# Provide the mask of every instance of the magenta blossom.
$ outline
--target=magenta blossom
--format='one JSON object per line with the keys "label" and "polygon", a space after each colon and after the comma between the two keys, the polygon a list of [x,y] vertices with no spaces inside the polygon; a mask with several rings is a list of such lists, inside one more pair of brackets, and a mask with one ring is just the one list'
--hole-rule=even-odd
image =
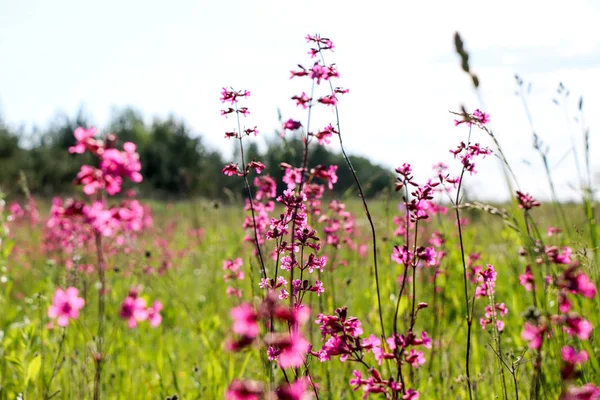
{"label": "magenta blossom", "polygon": [[299,121],[296,121],[292,119],[290,119],[284,123],[283,126],[284,130],[295,130],[299,129],[302,125]]}
{"label": "magenta blossom", "polygon": [[237,334],[251,338],[258,337],[259,329],[257,322],[258,320],[258,316],[251,305],[245,303],[230,310],[230,315],[234,321],[233,330]]}
{"label": "magenta blossom", "polygon": [[85,300],[78,296],[78,289],[74,287],[70,287],[65,290],[58,288],[53,297],[53,303],[48,312],[48,316],[53,319],[57,319],[57,324],[62,327],[66,327],[68,325],[69,319],[77,319],[80,311],[85,304]]}
{"label": "magenta blossom", "polygon": [[121,306],[120,314],[121,318],[128,320],[128,328],[135,328],[139,322],[144,321],[148,319],[148,310],[146,307],[146,303],[145,299],[138,297],[137,292],[131,291],[129,295],[126,297]]}
{"label": "magenta blossom", "polygon": [[163,308],[163,304],[158,300],[154,302],[152,306],[147,309],[148,315],[148,319],[151,327],[157,327],[161,324],[162,320],[162,315],[161,317],[160,312]]}

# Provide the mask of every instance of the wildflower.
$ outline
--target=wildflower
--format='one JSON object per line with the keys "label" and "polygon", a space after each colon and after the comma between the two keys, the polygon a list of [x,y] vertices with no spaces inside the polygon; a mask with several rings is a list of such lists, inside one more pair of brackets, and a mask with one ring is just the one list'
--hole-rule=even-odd
{"label": "wildflower", "polygon": [[280,351],[278,362],[282,368],[299,367],[303,365],[310,343],[297,332],[293,332],[288,335],[282,336],[275,336],[271,338],[271,344],[276,346]]}
{"label": "wildflower", "polygon": [[543,339],[543,335],[547,329],[544,325],[540,326],[534,325],[529,322],[525,322],[524,327],[522,334],[522,338],[529,342],[529,347],[532,349],[540,349]]}
{"label": "wildflower", "polygon": [[162,315],[161,317],[160,312],[163,308],[163,304],[158,300],[154,302],[152,306],[147,309],[148,315],[148,319],[151,327],[157,327],[161,324],[162,320]]}
{"label": "wildflower", "polygon": [[560,400],[596,400],[600,398],[600,388],[591,383],[588,383],[580,387],[576,387],[571,385],[560,395]]}
{"label": "wildflower", "polygon": [[97,133],[97,129],[93,127],[86,129],[82,127],[79,127],[74,130],[74,135],[77,141],[76,145],[68,148],[69,153],[82,154],[84,153],[86,149],[90,151],[95,154],[100,150],[101,146],[101,142],[97,141],[93,139]]}
{"label": "wildflower", "polygon": [[531,268],[528,264],[526,267],[525,273],[519,276],[519,281],[522,286],[528,291],[533,291],[534,276],[532,272]]}
{"label": "wildflower", "polygon": [[551,237],[557,234],[562,233],[562,229],[557,227],[550,226],[547,230],[547,234],[550,238]]}
{"label": "wildflower", "polygon": [[582,364],[588,361],[588,355],[586,351],[582,350],[578,352],[570,346],[566,346],[561,349],[561,355],[564,361],[568,363],[577,364]]}
{"label": "wildflower", "polygon": [[259,132],[256,126],[253,128],[244,129],[244,133],[248,136],[250,136],[250,134],[254,134],[254,136],[257,136]]}
{"label": "wildflower", "polygon": [[339,134],[339,132],[330,124],[324,128],[320,131],[313,135],[317,138],[319,144],[321,145],[326,144],[330,144],[330,138],[331,138],[333,134]]}
{"label": "wildflower", "polygon": [[221,97],[221,99],[220,99],[222,103],[228,102],[233,105],[234,104],[238,102],[238,97],[246,97],[250,96],[250,92],[246,90],[240,91],[236,91],[232,89],[230,89],[222,88]]}
{"label": "wildflower", "polygon": [[331,165],[327,170],[323,165],[319,165],[311,170],[311,174],[314,174],[315,177],[320,178],[326,181],[330,190],[332,190],[334,184],[339,180],[336,173],[338,166],[336,165]]}
{"label": "wildflower", "polygon": [[320,103],[327,105],[336,106],[337,104],[337,98],[333,95],[328,95],[323,97],[322,97],[317,100]]}
{"label": "wildflower", "polygon": [[262,383],[255,381],[242,381],[238,379],[234,379],[230,384],[225,394],[225,399],[236,400],[259,400],[263,398],[264,393],[264,389]]}
{"label": "wildflower", "polygon": [[237,163],[231,163],[227,165],[222,169],[223,174],[228,176],[239,175],[239,171]]}
{"label": "wildflower", "polygon": [[312,99],[308,97],[306,93],[305,92],[301,92],[303,93],[299,96],[297,95],[292,97],[291,99],[296,100],[297,103],[296,104],[297,106],[301,106],[305,109],[307,108],[309,103]]}
{"label": "wildflower", "polygon": [[255,171],[259,174],[266,168],[264,164],[261,162],[253,160],[248,164],[247,169],[255,169]]}
{"label": "wildflower", "polygon": [[302,125],[299,121],[296,121],[290,118],[290,119],[286,121],[283,125],[283,129],[286,130],[295,130],[299,129]]}
{"label": "wildflower", "polygon": [[565,325],[564,329],[567,334],[571,336],[577,336],[579,339],[586,340],[588,339],[593,329],[593,327],[591,323],[583,318],[575,315],[576,316],[568,316],[565,321]]}
{"label": "wildflower", "polygon": [[302,377],[291,383],[285,383],[278,387],[275,392],[278,400],[303,400],[307,398],[309,387],[309,381],[307,377]]}
{"label": "wildflower", "polygon": [[310,70],[309,74],[310,78],[317,81],[316,83],[319,84],[321,83],[321,79],[325,79],[326,80],[329,78],[328,73],[329,72],[327,67],[324,67],[317,62],[313,66]]}
{"label": "wildflower", "polygon": [[287,184],[288,190],[293,190],[296,186],[296,184],[300,184],[302,180],[302,169],[298,168],[294,168],[290,167],[285,169],[284,177],[282,179],[283,182]]}
{"label": "wildflower", "polygon": [[79,294],[77,287],[70,287],[65,290],[58,288],[53,297],[53,302],[48,311],[49,318],[56,319],[59,326],[66,327],[70,319],[77,319],[80,311],[85,304],[85,300],[77,295]]}
{"label": "wildflower", "polygon": [[490,118],[489,114],[485,113],[478,109],[476,109],[473,113],[473,117],[479,121],[482,125],[484,125],[490,122]]}
{"label": "wildflower", "polygon": [[416,391],[411,388],[406,391],[405,395],[403,395],[402,399],[405,400],[418,400],[420,396],[419,392]]}
{"label": "wildflower", "polygon": [[533,207],[537,207],[541,205],[541,204],[530,195],[519,191],[517,191],[517,199],[519,208],[524,208],[522,209],[529,210],[533,208]]}
{"label": "wildflower", "polygon": [[289,71],[291,72],[291,76],[290,79],[294,78],[295,77],[300,77],[307,76],[309,73],[305,68],[300,65],[297,66],[301,69],[298,71]]}
{"label": "wildflower", "polygon": [[258,316],[251,305],[245,303],[230,310],[230,315],[234,321],[233,330],[236,333],[242,336],[246,336],[250,338],[258,337],[259,329],[257,322]]}
{"label": "wildflower", "polygon": [[465,113],[461,115],[463,119],[454,121],[455,126],[465,123],[470,126],[476,123],[481,124],[479,125],[484,125],[490,122],[490,118],[489,114],[483,112],[479,109],[477,109],[471,114],[467,114]]}
{"label": "wildflower", "polygon": [[138,297],[138,292],[132,289],[123,302],[121,306],[120,314],[121,318],[128,320],[128,328],[135,328],[139,322],[144,321],[148,319],[149,313],[147,308],[145,299]]}
{"label": "wildflower", "polygon": [[410,364],[415,368],[419,368],[421,365],[425,364],[426,361],[423,353],[414,349],[411,349],[410,353],[406,356],[406,361]]}

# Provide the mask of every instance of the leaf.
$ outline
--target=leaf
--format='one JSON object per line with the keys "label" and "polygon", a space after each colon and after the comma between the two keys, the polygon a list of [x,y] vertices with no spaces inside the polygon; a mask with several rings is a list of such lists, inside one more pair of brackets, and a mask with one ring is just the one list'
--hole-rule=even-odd
{"label": "leaf", "polygon": [[39,355],[35,356],[28,366],[27,371],[25,382],[25,386],[27,386],[30,381],[34,383],[39,374],[41,367],[41,355],[37,354]]}
{"label": "leaf", "polygon": [[5,356],[4,359],[7,362],[15,366],[21,371],[23,371],[23,366],[21,362],[17,357],[11,356]]}

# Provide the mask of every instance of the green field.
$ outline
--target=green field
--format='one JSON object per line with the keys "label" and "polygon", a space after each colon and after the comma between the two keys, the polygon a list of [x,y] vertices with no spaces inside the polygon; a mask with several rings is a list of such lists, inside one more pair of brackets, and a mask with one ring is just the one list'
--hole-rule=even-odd
{"label": "green field", "polygon": [[[108,260],[107,278],[105,358],[101,389],[105,399],[165,398],[176,393],[182,399],[221,399],[230,381],[237,377],[269,381],[269,373],[276,384],[283,379],[276,365],[265,361],[265,348],[256,347],[237,354],[224,351],[224,340],[232,334],[229,310],[240,301],[226,296],[222,266],[223,260],[242,256],[246,279],[239,282],[246,301],[257,301],[262,294],[257,285],[260,273],[249,243],[242,243],[242,210],[238,206],[199,201],[152,205],[155,226],[141,236],[129,255],[117,254]],[[42,226],[15,221],[5,242],[0,297],[0,388],[0,399],[13,399],[20,395],[25,399],[60,398],[82,399],[90,397],[94,379],[98,298],[97,275],[65,269],[64,255],[42,252]],[[431,270],[418,270],[416,292],[419,301],[429,302],[429,308],[422,310],[415,331],[426,330],[435,342],[433,348],[425,353],[428,363],[404,377],[409,385],[420,391],[422,398],[466,398],[464,362],[466,337],[462,268],[455,224],[450,218],[429,221],[430,228],[447,233],[444,249],[448,253],[441,266],[442,273],[433,284]],[[522,398],[529,398],[535,354],[521,337],[524,320],[522,313],[532,305],[531,295],[518,282],[528,260],[518,255],[525,237],[518,227],[523,221],[521,210],[508,207],[514,213],[517,230],[504,223],[501,217],[477,209],[464,210],[470,221],[463,234],[467,253],[481,252],[481,264],[495,264],[498,273],[495,300],[507,304],[506,327],[500,338],[503,358],[509,366],[518,366],[517,384]],[[379,330],[371,251],[362,256],[341,247],[335,259],[348,261],[346,266],[337,263],[334,272],[328,266],[323,273],[326,291],[321,297],[306,297],[314,316],[321,311],[331,314],[336,307],[347,306],[349,314],[361,319],[366,336]],[[398,283],[403,267],[390,260],[394,245],[402,241],[393,235],[392,217],[397,214],[398,194],[370,203],[377,230],[383,314],[386,325],[391,328]],[[474,394],[480,399],[503,398],[499,359],[489,346],[495,346],[491,330],[483,330],[477,322],[489,300],[480,297],[474,305],[471,370]],[[586,350],[591,358],[581,369],[581,382],[598,382],[600,349],[593,334],[589,341],[579,341],[559,332],[543,351],[542,398],[557,398],[561,391],[559,347],[569,343]],[[356,365],[334,359],[324,364],[309,356],[308,360],[313,378],[321,387],[321,398],[361,398],[362,391],[352,391],[348,383]],[[157,298],[164,304],[163,322],[157,329],[144,324],[131,330],[119,316],[119,307],[130,286],[143,285],[142,295],[150,302]],[[47,329],[47,310],[56,287],[77,286],[87,302],[80,317],[65,328]],[[571,233],[547,238],[547,244],[572,245],[585,270],[596,276],[581,206],[566,206],[573,228]],[[357,218],[358,242],[369,244],[370,232],[359,201],[348,199],[349,208]],[[596,324],[600,319],[598,296],[594,300],[582,299],[573,308]],[[550,205],[544,205],[532,213],[542,232],[554,220]],[[400,301],[399,326],[408,327],[410,299]],[[306,335],[316,347],[320,343],[318,325],[311,322],[306,325]],[[143,272],[148,265],[157,270],[164,260],[173,265],[162,274]],[[509,398],[515,398],[511,374],[503,367]],[[95,262],[91,255],[83,253],[77,263]],[[555,305],[555,291],[549,289],[548,306]],[[166,247],[157,246],[157,238],[166,240]],[[191,234],[200,227],[202,235]],[[7,243],[15,243],[9,253]],[[383,364],[382,371],[393,366]]]}

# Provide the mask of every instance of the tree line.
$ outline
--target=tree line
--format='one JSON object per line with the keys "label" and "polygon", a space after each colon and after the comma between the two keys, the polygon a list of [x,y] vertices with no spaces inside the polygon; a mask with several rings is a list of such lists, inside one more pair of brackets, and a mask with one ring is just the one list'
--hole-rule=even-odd
{"label": "tree line", "polygon": [[[141,114],[132,108],[126,108],[114,113],[107,126],[102,132],[114,133],[120,142],[130,141],[136,143],[142,166],[143,181],[139,193],[147,197],[176,199],[197,196],[213,199],[223,199],[244,195],[243,179],[223,176],[222,167],[231,161],[205,143],[201,135],[195,135],[185,122],[172,116],[164,119],[156,118],[149,124],[145,122]],[[0,119],[0,189],[6,193],[18,195],[23,186],[22,177],[26,179],[28,189],[35,195],[46,197],[58,194],[67,194],[74,191],[72,183],[82,163],[93,163],[83,155],[72,155],[66,150],[76,142],[72,132],[77,126],[89,127],[89,121],[81,111],[73,118],[63,115],[58,116],[45,129],[27,133],[22,129],[11,128]],[[279,182],[279,191],[283,190],[281,161],[300,166],[303,146],[297,135],[283,139],[276,135],[267,139],[266,150],[261,151],[254,141],[244,141],[245,156],[247,160],[257,159],[263,162],[267,167],[265,171]],[[394,177],[390,171],[372,163],[364,157],[349,156],[364,187],[366,196],[373,197],[389,187]],[[354,190],[354,180],[341,155],[315,143],[309,154],[309,166],[321,165],[338,165],[338,182],[333,189],[341,195]],[[234,158],[239,158],[239,153],[234,146]],[[331,147],[336,147],[333,141]]]}

